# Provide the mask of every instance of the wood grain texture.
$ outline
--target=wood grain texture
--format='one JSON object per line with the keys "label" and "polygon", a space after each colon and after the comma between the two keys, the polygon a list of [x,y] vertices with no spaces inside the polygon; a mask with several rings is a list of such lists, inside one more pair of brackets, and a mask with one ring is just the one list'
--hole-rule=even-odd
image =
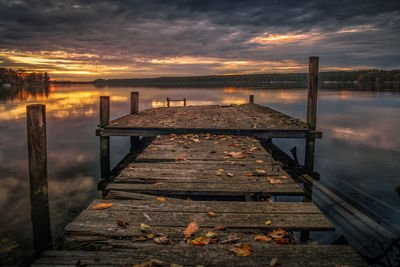
{"label": "wood grain texture", "polygon": [[[287,173],[280,167],[281,163],[275,161],[256,139],[248,137],[204,134],[205,135],[172,135],[155,139],[136,159],[136,161],[123,170],[114,180],[112,184],[108,185],[107,190],[168,196],[230,196],[243,197],[249,194],[255,193],[266,196],[271,195],[302,195],[303,191]],[[271,184],[268,179],[278,179],[279,183]]]}
{"label": "wood grain texture", "polygon": [[366,264],[360,256],[359,257],[350,246],[340,245],[331,246],[327,245],[289,245],[285,246],[262,244],[255,244],[254,249],[254,254],[248,257],[238,257],[228,249],[232,246],[213,245],[201,246],[187,245],[164,246],[159,244],[160,249],[154,249],[154,247],[143,246],[139,248],[135,249],[135,253],[128,251],[47,251],[39,261],[34,266],[52,266],[56,264],[67,266],[76,266],[77,262],[79,261],[86,266],[130,266],[148,261],[152,258],[163,262],[163,266],[169,266],[172,264],[177,264],[185,266],[194,266],[197,264],[201,264],[205,266],[267,266],[272,259],[276,257],[279,261],[279,266],[366,266]]}
{"label": "wood grain texture", "polygon": [[[310,132],[305,123],[270,108],[252,103],[240,105],[230,105],[226,106],[216,105],[172,107],[163,107],[144,110],[135,114],[131,114],[115,119],[105,126],[97,129],[97,135],[110,136],[145,136],[164,135],[172,133],[186,134],[187,133],[204,133],[221,134],[244,135],[255,136],[261,138],[275,137],[286,138],[305,138],[306,134]],[[312,134],[319,138],[321,137],[321,132],[313,132]]]}

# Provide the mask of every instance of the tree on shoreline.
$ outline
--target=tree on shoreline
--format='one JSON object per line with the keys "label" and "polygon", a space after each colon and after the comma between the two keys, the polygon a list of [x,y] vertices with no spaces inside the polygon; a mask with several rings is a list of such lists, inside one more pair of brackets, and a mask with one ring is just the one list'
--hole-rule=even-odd
{"label": "tree on shoreline", "polygon": [[17,71],[10,69],[0,68],[0,83],[8,83],[18,85],[40,84],[46,84],[50,83],[50,79],[49,76],[47,72],[28,72],[24,70],[17,70]]}

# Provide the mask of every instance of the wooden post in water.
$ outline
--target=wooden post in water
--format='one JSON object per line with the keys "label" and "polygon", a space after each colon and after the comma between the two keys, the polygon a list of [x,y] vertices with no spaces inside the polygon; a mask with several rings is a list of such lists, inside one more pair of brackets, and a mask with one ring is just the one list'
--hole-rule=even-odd
{"label": "wooden post in water", "polygon": [[[318,73],[319,57],[310,57],[309,60],[308,90],[307,118],[307,126],[310,131],[315,131],[316,127],[317,107],[317,97],[318,77]],[[312,174],[314,170],[314,160],[315,142],[315,138],[310,135],[306,137],[305,154],[305,161],[304,166],[307,172]]]}
{"label": "wooden post in water", "polygon": [[167,97],[167,107],[170,107],[170,99],[171,98]]}
{"label": "wooden post in water", "polygon": [[[139,92],[131,92],[130,115],[131,114],[137,114],[139,110]],[[130,151],[132,153],[139,147],[140,143],[139,136],[131,136],[130,138],[131,142],[131,146]]]}
{"label": "wooden post in water", "polygon": [[249,103],[254,103],[254,95],[249,95]]}
{"label": "wooden post in water", "polygon": [[[110,176],[110,137],[108,136],[100,136],[100,157],[101,175],[101,179],[104,180],[109,180]],[[110,116],[110,97],[108,96],[100,96],[100,122],[99,127],[103,128],[109,124]]]}
{"label": "wooden post in water", "polygon": [[29,169],[30,191],[31,218],[33,229],[33,238],[35,253],[39,254],[45,250],[50,248],[52,244],[48,197],[47,166],[46,128],[46,122],[45,105],[37,104],[27,106],[27,135],[28,147]]}
{"label": "wooden post in water", "polygon": [[[317,107],[317,99],[318,77],[318,73],[319,57],[310,57],[309,60],[308,88],[307,116],[307,126],[310,131],[315,131],[316,127]],[[312,175],[314,171],[314,167],[315,137],[312,135],[307,135],[305,143],[305,154],[304,167],[306,172]],[[308,183],[304,183],[304,191],[303,202],[312,202],[312,189],[313,185]],[[301,231],[300,238],[302,242],[306,242],[309,238],[309,231]]]}
{"label": "wooden post in water", "polygon": [[186,98],[185,96],[183,100],[184,101],[184,105],[186,108]]}

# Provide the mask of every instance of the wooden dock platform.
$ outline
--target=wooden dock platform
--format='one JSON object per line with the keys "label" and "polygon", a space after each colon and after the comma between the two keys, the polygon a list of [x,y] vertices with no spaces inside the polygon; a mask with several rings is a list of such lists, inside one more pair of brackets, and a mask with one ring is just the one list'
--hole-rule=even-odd
{"label": "wooden dock platform", "polygon": [[170,134],[201,134],[205,133],[214,134],[223,134],[253,136],[259,138],[305,138],[307,134],[311,134],[318,138],[322,136],[321,132],[310,130],[305,123],[275,110],[255,103],[249,103],[240,105],[215,105],[172,107],[163,107],[151,109],[133,113],[111,121],[106,125],[97,129],[96,133],[100,136],[152,136]]}
{"label": "wooden dock platform", "polygon": [[[276,258],[281,266],[333,266],[338,265],[365,266],[365,263],[350,246],[338,245],[308,245],[296,240],[294,231],[331,231],[335,228],[312,202],[268,202],[269,197],[277,195],[301,196],[304,192],[261,145],[256,139],[248,137],[205,134],[201,135],[189,134],[187,135],[170,135],[156,138],[135,161],[127,166],[108,186],[105,198],[93,201],[76,219],[65,228],[65,237],[68,241],[78,243],[87,247],[97,247],[101,251],[47,251],[34,266],[47,266],[56,264],[89,266],[94,265],[104,265],[121,266],[154,262],[150,265],[138,266],[156,266],[157,262],[164,266],[266,266]],[[272,239],[265,243],[255,240],[256,236],[264,236],[268,239],[276,229],[284,229],[285,233],[284,238]],[[235,255],[235,247],[242,243],[250,244],[252,249],[246,257]],[[184,231],[191,222],[196,222],[200,228],[193,236],[185,240]],[[213,237],[205,239],[207,244],[200,245],[192,244],[196,238],[207,235]],[[92,208],[104,203],[111,204],[108,208],[99,210]],[[214,201],[220,196],[231,197],[230,201]],[[255,197],[262,197],[265,201],[247,201]],[[140,228],[142,223],[148,226],[145,230]]]}
{"label": "wooden dock platform", "polygon": [[[310,75],[307,124],[269,108],[254,103],[254,96],[250,96],[250,103],[242,105],[228,105],[168,107],[138,111],[139,96],[137,92],[131,93],[131,111],[129,115],[110,121],[110,106],[109,97],[100,97],[100,123],[96,133],[100,138],[100,156],[102,181],[107,184],[103,198],[95,200],[72,222],[65,228],[64,238],[80,249],[70,251],[45,251],[34,266],[169,266],[173,267],[188,266],[366,266],[365,261],[349,245],[326,245],[307,243],[303,237],[310,231],[334,231],[334,227],[325,216],[310,200],[303,189],[284,169],[281,162],[277,161],[265,148],[265,141],[274,138],[306,138],[306,147],[304,172],[313,174],[315,138],[321,138],[321,133],[316,130],[316,92],[318,68],[318,58],[312,57],[310,61]],[[115,177],[110,176],[110,136],[131,136],[131,155],[136,158],[124,167]],[[134,150],[144,142],[140,137],[156,137],[138,156]]]}

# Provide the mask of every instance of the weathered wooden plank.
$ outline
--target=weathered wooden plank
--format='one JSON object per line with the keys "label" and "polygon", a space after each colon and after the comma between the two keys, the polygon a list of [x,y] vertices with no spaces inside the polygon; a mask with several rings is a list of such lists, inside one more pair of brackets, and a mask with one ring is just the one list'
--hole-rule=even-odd
{"label": "weathered wooden plank", "polygon": [[[170,176],[157,176],[153,174],[148,174],[153,176],[151,177],[140,176],[134,177],[119,176],[113,180],[114,183],[122,183],[145,184],[152,184],[155,186],[162,185],[158,183],[169,183],[173,184],[178,183],[202,183],[202,184],[210,182],[211,178],[214,184],[227,184],[232,183],[237,186],[243,184],[249,184],[249,183],[262,185],[269,184],[266,177],[247,177],[243,174],[239,176],[236,172],[226,174],[224,171],[220,176],[215,174],[200,176],[198,175],[194,177],[192,176],[182,176],[178,177]],[[271,178],[278,179],[284,184],[295,184],[295,181],[292,179],[279,179],[280,176],[271,176]],[[229,176],[231,174],[235,175],[233,177]]]}
{"label": "weathered wooden plank", "polygon": [[[289,230],[313,230],[317,231],[328,230],[334,230],[333,225],[321,214],[311,214],[305,213],[301,214],[293,213],[288,214],[282,213],[277,214],[273,213],[240,213],[217,213],[217,215],[212,217],[205,212],[179,212],[165,211],[155,212],[151,211],[141,212],[115,210],[94,210],[88,209],[80,214],[71,225],[80,225],[80,231],[88,232],[84,229],[86,224],[90,226],[98,225],[104,229],[110,229],[112,230],[121,228],[115,223],[119,219],[128,220],[131,226],[127,226],[125,230],[133,232],[140,231],[139,226],[141,222],[156,227],[182,227],[182,232],[191,221],[196,221],[202,227],[206,227],[210,228],[222,225],[232,229],[238,229],[242,228],[249,229],[266,229],[283,228]],[[266,220],[271,220],[272,224],[266,225]],[[66,230],[70,229],[67,226]]]}
{"label": "weathered wooden plank", "polygon": [[[55,265],[76,266],[79,261],[86,266],[129,266],[145,262],[151,259],[155,259],[163,262],[163,266],[169,266],[172,264],[179,264],[185,266],[193,266],[197,264],[201,264],[205,266],[266,266],[274,258],[278,258],[279,262],[279,266],[366,266],[365,262],[350,246],[340,245],[333,246],[325,245],[289,245],[285,246],[260,244],[254,244],[254,254],[248,257],[238,257],[228,249],[233,246],[216,245],[198,246],[187,244],[186,245],[166,246],[156,246],[152,247],[144,246],[135,250],[135,254],[130,251],[48,251],[44,253],[42,258],[32,266],[50,266]],[[158,247],[162,249],[154,249]]]}
{"label": "weathered wooden plank", "polygon": [[178,195],[176,196],[186,195],[233,196],[243,196],[250,193],[259,193],[263,195],[279,195],[281,196],[286,195],[299,196],[303,195],[303,190],[296,184],[240,184],[240,186],[236,186],[231,183],[222,184],[200,183],[171,183],[154,186],[153,184],[111,184],[107,186],[106,190],[116,190],[141,193],[168,195]]}
{"label": "weathered wooden plank", "polygon": [[290,214],[323,214],[312,202],[303,203],[305,202],[246,202],[224,201],[191,201],[169,198],[165,201],[158,201],[155,196],[139,194],[142,196],[146,196],[146,198],[142,200],[127,200],[123,201],[119,200],[95,200],[89,205],[90,207],[101,203],[110,203],[114,205],[105,211],[130,211],[143,212],[150,211],[167,212],[174,211],[206,213],[210,211],[217,213],[241,213],[245,214],[250,213],[259,213]]}

